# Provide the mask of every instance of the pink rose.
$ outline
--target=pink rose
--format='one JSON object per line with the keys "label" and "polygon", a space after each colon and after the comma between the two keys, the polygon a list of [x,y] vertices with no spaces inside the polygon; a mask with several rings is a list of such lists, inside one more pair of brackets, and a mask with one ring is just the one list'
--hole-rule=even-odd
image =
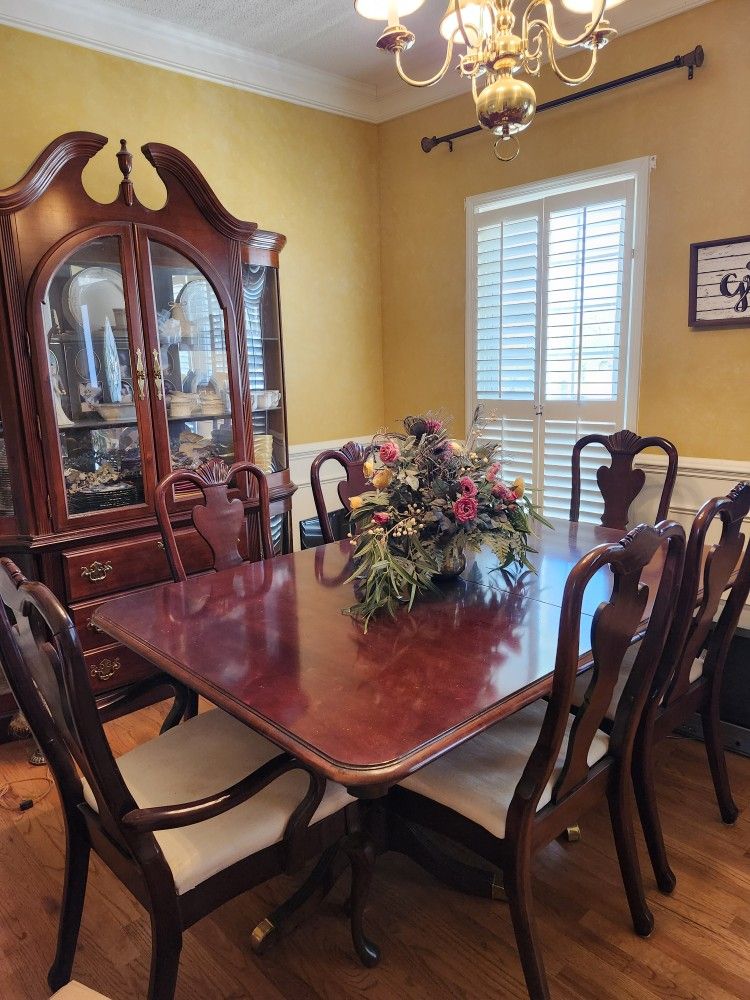
{"label": "pink rose", "polygon": [[372,522],[382,527],[386,525],[390,522],[390,515],[385,512],[376,512],[372,518]]}
{"label": "pink rose", "polygon": [[452,504],[452,509],[457,521],[462,524],[475,519],[478,512],[478,504],[476,498],[469,496],[462,496]]}
{"label": "pink rose", "polygon": [[397,461],[400,456],[400,449],[398,444],[395,441],[389,440],[380,445],[379,453],[381,461],[385,463],[393,463]]}
{"label": "pink rose", "polygon": [[468,476],[460,477],[459,484],[462,496],[467,497],[474,497],[477,495],[478,489],[474,481]]}
{"label": "pink rose", "polygon": [[426,427],[426,433],[431,434],[439,434],[443,427],[442,421],[435,419],[428,419],[425,421]]}
{"label": "pink rose", "polygon": [[497,483],[493,486],[492,491],[493,495],[507,503],[515,503],[518,499],[515,493],[502,483]]}
{"label": "pink rose", "polygon": [[488,469],[486,473],[486,480],[489,482],[494,482],[501,470],[501,467],[499,463],[493,463]]}

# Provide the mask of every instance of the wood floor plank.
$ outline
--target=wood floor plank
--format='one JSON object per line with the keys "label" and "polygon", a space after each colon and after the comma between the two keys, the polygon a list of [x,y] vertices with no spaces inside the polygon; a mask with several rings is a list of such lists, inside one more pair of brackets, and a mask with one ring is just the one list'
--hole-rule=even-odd
{"label": "wood floor plank", "polygon": [[[660,746],[658,778],[667,846],[679,881],[673,897],[657,892],[644,850],[640,854],[650,902],[656,918],[656,933],[645,942],[632,932],[605,807],[584,818],[580,844],[555,843],[539,855],[535,868],[537,914],[553,996],[562,1000],[750,1000],[750,760],[731,755],[729,764],[735,797],[743,812],[733,828],[720,823],[702,744],[675,738]],[[300,879],[279,878],[229,903],[186,933],[176,1000],[491,1000],[523,1000],[526,996],[507,905],[460,895],[439,884],[405,858],[392,855],[379,860],[367,916],[367,929],[383,950],[381,966],[368,971],[355,962],[344,912],[347,875],[316,912],[265,957],[255,957],[249,946],[250,929],[289,894]],[[25,813],[0,809],[0,1000],[43,1000],[47,997],[46,974],[53,954],[63,873],[64,833],[56,792]],[[138,1000],[146,995],[151,934],[147,915],[97,859],[93,862],[74,976],[115,1000]],[[164,716],[164,706],[154,706],[106,726],[117,755],[155,735]],[[0,783],[40,775],[27,764],[28,744],[0,746]],[[44,786],[38,781],[18,792],[37,794]]]}

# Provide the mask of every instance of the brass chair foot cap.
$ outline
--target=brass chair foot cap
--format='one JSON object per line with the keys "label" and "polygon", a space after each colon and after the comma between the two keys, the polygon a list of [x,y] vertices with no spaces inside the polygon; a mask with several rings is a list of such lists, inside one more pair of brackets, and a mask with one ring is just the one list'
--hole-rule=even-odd
{"label": "brass chair foot cap", "polygon": [[498,876],[494,876],[491,887],[491,899],[501,901],[508,902],[507,894],[504,888],[503,882],[498,880]]}
{"label": "brass chair foot cap", "polygon": [[253,930],[251,936],[251,945],[254,951],[259,952],[263,947],[264,943],[269,935],[273,933],[276,929],[274,924],[267,918],[263,918]]}
{"label": "brass chair foot cap", "polygon": [[579,825],[575,825],[567,828],[566,832],[568,841],[571,843],[575,843],[581,841],[582,837],[581,829]]}

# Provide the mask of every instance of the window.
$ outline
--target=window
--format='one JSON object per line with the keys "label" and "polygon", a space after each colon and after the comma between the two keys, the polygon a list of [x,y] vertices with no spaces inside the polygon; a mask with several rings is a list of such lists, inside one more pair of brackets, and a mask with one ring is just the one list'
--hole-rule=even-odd
{"label": "window", "polygon": [[[582,434],[607,433],[636,424],[648,182],[652,160],[646,158],[613,167],[467,200],[467,407],[469,414],[481,403],[487,419],[486,435],[500,443],[506,476],[524,475],[546,515],[568,517],[570,500],[570,460],[573,444]],[[598,520],[603,508],[594,475],[607,456],[603,449],[591,448],[583,452],[581,519]]]}

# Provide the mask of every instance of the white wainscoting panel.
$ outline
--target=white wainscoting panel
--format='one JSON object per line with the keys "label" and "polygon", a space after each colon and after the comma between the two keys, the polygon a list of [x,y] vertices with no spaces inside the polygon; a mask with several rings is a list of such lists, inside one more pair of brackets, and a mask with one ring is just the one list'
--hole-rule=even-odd
{"label": "white wainscoting panel", "polygon": [[[372,435],[344,437],[331,441],[289,446],[290,472],[291,478],[298,488],[293,498],[292,505],[293,533],[295,549],[299,547],[299,521],[316,515],[310,480],[310,467],[315,458],[323,451],[331,449],[338,449],[349,440],[366,445],[372,441]],[[322,482],[325,497],[330,510],[341,507],[336,490],[337,483],[344,478],[343,469],[335,462],[329,462],[323,467]]]}
{"label": "white wainscoting panel", "polygon": [[[689,531],[696,513],[706,500],[725,495],[739,482],[750,480],[750,462],[679,457],[678,475],[668,515]],[[636,460],[636,465],[646,472],[646,486],[633,505],[631,523],[654,522],[667,464],[666,456],[646,454]],[[744,628],[750,628],[750,600],[739,624]],[[709,534],[709,541],[715,541],[718,537],[719,528],[715,525]],[[746,522],[746,534],[750,533],[750,518]]]}

